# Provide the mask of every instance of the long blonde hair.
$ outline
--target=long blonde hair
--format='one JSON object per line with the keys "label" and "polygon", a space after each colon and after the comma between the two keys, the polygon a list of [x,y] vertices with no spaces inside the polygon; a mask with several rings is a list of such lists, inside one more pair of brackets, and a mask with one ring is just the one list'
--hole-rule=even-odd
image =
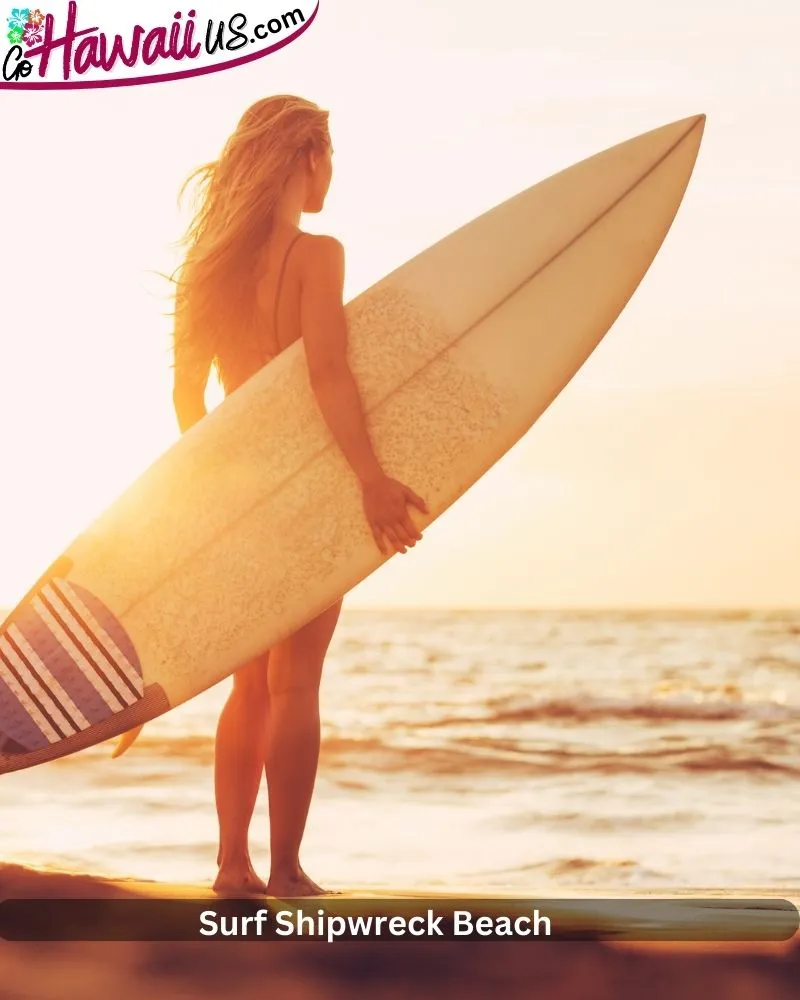
{"label": "long blonde hair", "polygon": [[197,183],[199,207],[183,240],[186,251],[177,282],[175,317],[175,347],[182,346],[190,358],[211,359],[225,385],[227,360],[245,354],[257,333],[255,326],[255,269],[272,225],[275,206],[300,157],[312,149],[320,151],[329,145],[328,112],[300,97],[281,95],[259,100],[244,113],[218,159],[195,170],[182,187],[181,196],[192,181]]}

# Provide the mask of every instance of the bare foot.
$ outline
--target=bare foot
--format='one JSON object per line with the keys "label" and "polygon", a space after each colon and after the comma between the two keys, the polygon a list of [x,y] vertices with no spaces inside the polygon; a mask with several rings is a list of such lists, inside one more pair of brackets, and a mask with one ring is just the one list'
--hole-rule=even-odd
{"label": "bare foot", "polygon": [[291,873],[272,873],[266,888],[269,895],[280,898],[294,898],[314,896],[333,895],[337,893],[323,889],[306,875],[301,869]]}
{"label": "bare foot", "polygon": [[235,865],[227,865],[221,866],[217,877],[213,885],[213,890],[218,893],[228,895],[242,894],[247,895],[268,895],[268,889],[266,883],[260,879],[248,861],[247,866]]}

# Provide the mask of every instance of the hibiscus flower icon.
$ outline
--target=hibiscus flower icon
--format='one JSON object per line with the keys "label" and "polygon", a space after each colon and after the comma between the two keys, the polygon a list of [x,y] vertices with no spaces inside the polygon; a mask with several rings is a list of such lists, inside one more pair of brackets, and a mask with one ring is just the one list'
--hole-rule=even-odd
{"label": "hibiscus flower icon", "polygon": [[35,26],[40,26],[44,23],[46,16],[41,10],[37,8],[29,12],[28,24],[31,24]]}
{"label": "hibiscus flower icon", "polygon": [[41,43],[43,40],[43,33],[41,27],[29,21],[26,25],[24,35],[24,42],[28,47]]}
{"label": "hibiscus flower icon", "polygon": [[13,8],[10,15],[7,20],[8,24],[10,30],[23,32],[30,19],[30,10],[27,8]]}
{"label": "hibiscus flower icon", "polygon": [[11,45],[18,45],[22,43],[23,37],[23,29],[16,27],[12,27],[7,34],[7,39]]}

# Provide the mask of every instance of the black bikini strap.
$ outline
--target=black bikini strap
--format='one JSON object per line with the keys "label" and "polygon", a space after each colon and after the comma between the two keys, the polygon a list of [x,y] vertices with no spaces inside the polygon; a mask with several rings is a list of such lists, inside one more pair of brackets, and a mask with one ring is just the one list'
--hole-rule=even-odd
{"label": "black bikini strap", "polygon": [[291,251],[299,239],[305,234],[298,232],[289,245],[284,256],[280,271],[277,285],[275,295],[273,322],[273,334],[277,344],[278,340],[277,335],[278,313],[281,291],[287,264]]}

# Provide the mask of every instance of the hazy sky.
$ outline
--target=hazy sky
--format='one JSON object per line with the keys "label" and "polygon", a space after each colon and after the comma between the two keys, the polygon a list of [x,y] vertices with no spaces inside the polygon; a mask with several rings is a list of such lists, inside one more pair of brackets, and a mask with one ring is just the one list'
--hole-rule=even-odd
{"label": "hazy sky", "polygon": [[189,81],[119,90],[58,93],[1,92],[2,150],[0,442],[3,448],[0,500],[0,604],[12,604],[76,533],[177,437],[170,392],[168,302],[154,273],[177,263],[171,246],[187,220],[175,207],[179,184],[194,166],[215,156],[246,105],[272,92],[297,92],[330,108],[337,172],[326,212],[307,227],[336,234],[347,245],[349,296],[482,210],[578,159],[663,123],[702,111],[709,115],[704,143],[683,207],[652,270],[601,348],[523,442],[432,528],[414,553],[392,562],[352,594],[351,605],[800,605],[800,138],[800,8],[789,0],[753,3],[683,0],[660,6],[625,0],[568,0],[545,6],[519,0],[490,5],[458,0],[323,0],[317,21],[298,43],[249,66]]}

